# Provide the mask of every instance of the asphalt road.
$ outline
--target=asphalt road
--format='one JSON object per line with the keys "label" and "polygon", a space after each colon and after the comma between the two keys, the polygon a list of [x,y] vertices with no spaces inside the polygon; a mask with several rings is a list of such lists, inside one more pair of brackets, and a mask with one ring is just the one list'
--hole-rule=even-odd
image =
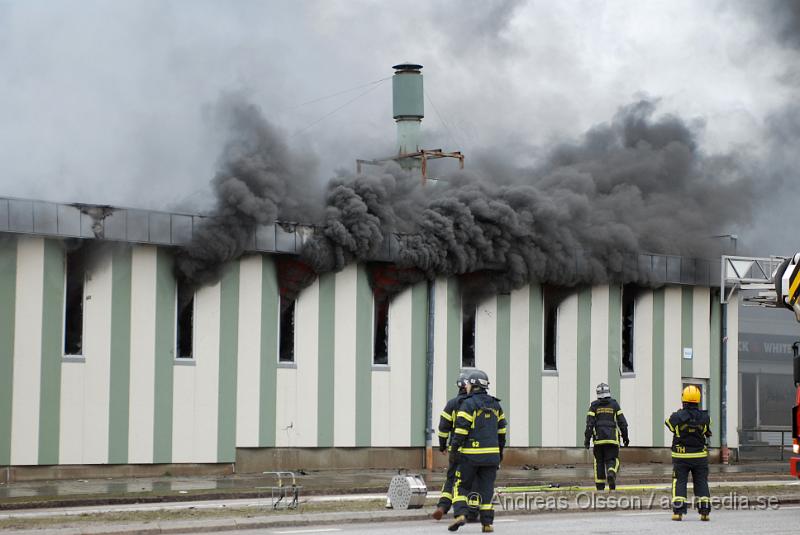
{"label": "asphalt road", "polygon": [[[695,511],[679,522],[672,521],[668,512],[582,513],[556,513],[514,516],[505,515],[496,519],[495,533],[519,535],[537,533],[572,535],[609,535],[650,533],[684,535],[717,533],[727,535],[752,535],[756,533],[768,533],[772,535],[795,534],[800,533],[800,506],[788,506],[777,510],[747,511],[714,511],[711,522],[701,522]],[[407,522],[356,524],[341,524],[334,526],[311,526],[252,531],[236,531],[237,535],[293,534],[302,535],[346,533],[383,535],[417,533],[448,533],[446,521],[436,522],[431,520],[423,522]],[[470,524],[461,528],[458,533],[480,533],[480,525]]]}

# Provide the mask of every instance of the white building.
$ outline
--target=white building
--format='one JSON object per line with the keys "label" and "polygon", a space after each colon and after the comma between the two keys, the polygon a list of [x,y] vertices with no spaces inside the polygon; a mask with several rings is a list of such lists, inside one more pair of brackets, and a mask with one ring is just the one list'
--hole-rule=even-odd
{"label": "white building", "polygon": [[[173,259],[175,246],[191,237],[191,216],[117,209],[100,218],[69,205],[0,199],[0,466],[204,463],[239,463],[239,470],[278,466],[422,466],[427,427],[455,391],[454,382],[462,367],[471,365],[486,370],[510,420],[509,459],[557,459],[567,451],[581,456],[585,413],[598,382],[609,382],[629,421],[632,446],[662,453],[671,440],[663,419],[679,406],[682,384],[700,383],[713,421],[713,446],[720,446],[722,394],[722,312],[717,289],[710,284],[715,265],[687,258],[641,255],[638,261],[662,286],[652,289],[607,285],[560,291],[534,284],[482,301],[473,312],[462,308],[457,278],[423,282],[401,291],[389,304],[387,329],[376,329],[376,310],[366,265],[350,265],[341,272],[321,275],[292,301],[282,303],[275,261],[299,250],[303,234],[273,226],[260,228],[251,253],[227,266],[220,282],[197,291],[190,311],[178,318]],[[727,362],[727,445],[737,447],[738,375],[736,352]],[[737,348],[738,307],[727,307],[727,346]],[[72,254],[64,244],[81,239],[85,245]],[[381,351],[381,332],[387,332],[386,351]]]}

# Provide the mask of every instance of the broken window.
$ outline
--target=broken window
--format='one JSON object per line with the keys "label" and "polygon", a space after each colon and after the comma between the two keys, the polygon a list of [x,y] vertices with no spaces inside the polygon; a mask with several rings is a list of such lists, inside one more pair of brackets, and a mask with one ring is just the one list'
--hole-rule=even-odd
{"label": "broken window", "polygon": [[567,289],[551,286],[543,286],[542,290],[543,300],[543,325],[544,329],[543,336],[543,370],[558,370],[558,333],[559,313],[560,305],[569,293]]}
{"label": "broken window", "polygon": [[177,321],[176,332],[176,352],[177,358],[186,358],[190,359],[194,357],[193,352],[194,324],[195,293],[193,287],[180,279],[177,288],[177,312],[176,317]]}
{"label": "broken window", "polygon": [[376,297],[374,301],[374,337],[373,364],[378,365],[388,365],[388,342],[389,320],[389,299],[386,298],[380,299]]}
{"label": "broken window", "polygon": [[82,355],[82,350],[84,319],[84,300],[86,272],[82,256],[79,251],[66,252],[66,275],[64,329],[64,355]]}
{"label": "broken window", "polygon": [[634,285],[624,285],[622,291],[622,373],[634,373],[634,336],[635,330],[634,326],[635,320],[635,305],[638,288]]}
{"label": "broken window", "polygon": [[295,318],[296,300],[281,295],[280,300],[279,350],[279,362],[292,363],[295,361]]}
{"label": "broken window", "polygon": [[476,317],[477,307],[468,303],[462,303],[462,330],[461,363],[461,368],[469,368],[475,366]]}

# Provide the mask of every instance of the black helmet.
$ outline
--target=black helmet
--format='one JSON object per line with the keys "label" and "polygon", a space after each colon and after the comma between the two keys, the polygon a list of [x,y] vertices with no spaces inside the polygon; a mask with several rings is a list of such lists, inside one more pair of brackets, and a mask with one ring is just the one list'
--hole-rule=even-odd
{"label": "black helmet", "polygon": [[467,376],[467,382],[473,386],[485,389],[489,389],[489,379],[487,374],[481,370],[476,369],[470,372]]}
{"label": "black helmet", "polygon": [[459,375],[456,381],[456,385],[459,389],[463,389],[466,387],[467,383],[467,373],[462,371]]}
{"label": "black helmet", "polygon": [[611,391],[609,385],[605,383],[601,383],[597,385],[596,390],[597,398],[600,399],[611,398]]}

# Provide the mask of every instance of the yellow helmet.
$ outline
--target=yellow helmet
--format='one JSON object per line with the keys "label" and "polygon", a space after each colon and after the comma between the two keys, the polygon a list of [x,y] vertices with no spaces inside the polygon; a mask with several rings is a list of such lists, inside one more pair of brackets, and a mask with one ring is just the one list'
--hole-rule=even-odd
{"label": "yellow helmet", "polygon": [[682,396],[682,402],[687,403],[695,403],[699,404],[701,400],[701,391],[697,386],[693,385],[688,385],[683,389]]}

